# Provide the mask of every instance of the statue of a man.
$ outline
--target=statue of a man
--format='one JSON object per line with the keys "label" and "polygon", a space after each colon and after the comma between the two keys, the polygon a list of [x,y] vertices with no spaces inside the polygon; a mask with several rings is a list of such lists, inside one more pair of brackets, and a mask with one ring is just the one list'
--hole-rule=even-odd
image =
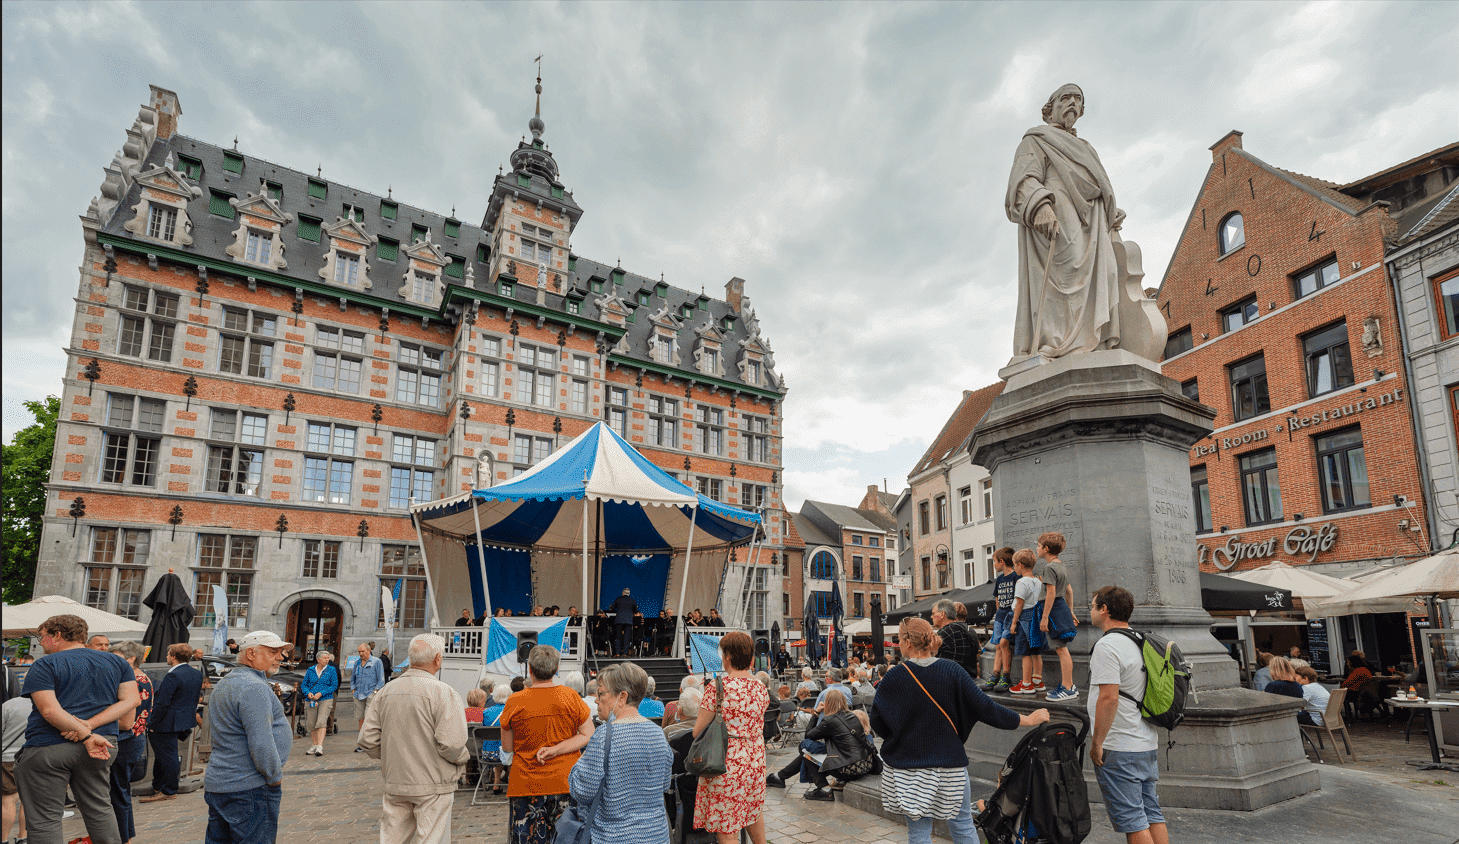
{"label": "statue of a man", "polygon": [[[1005,206],[1009,219],[1019,225],[1019,299],[1015,326],[1013,363],[1035,356],[1048,360],[1078,353],[1124,347],[1155,361],[1164,342],[1164,321],[1150,308],[1141,308],[1136,300],[1145,298],[1138,286],[1138,248],[1121,242],[1117,233],[1126,214],[1116,206],[1113,188],[1094,148],[1075,134],[1074,124],[1084,112],[1084,95],[1078,85],[1068,84],[1057,89],[1041,110],[1046,124],[1028,129],[1019,145],[1008,183]],[[1159,343],[1151,343],[1151,319],[1159,320]],[[1133,251],[1133,264],[1125,248]],[[1136,336],[1124,337],[1131,328]]]}

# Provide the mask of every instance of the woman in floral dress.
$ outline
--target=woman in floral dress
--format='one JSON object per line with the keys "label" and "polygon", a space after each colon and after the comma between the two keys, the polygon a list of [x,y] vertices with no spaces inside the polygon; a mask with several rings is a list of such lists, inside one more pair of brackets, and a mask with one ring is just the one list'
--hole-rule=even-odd
{"label": "woman in floral dress", "polygon": [[719,844],[734,844],[741,829],[747,829],[754,844],[766,844],[763,810],[766,780],[766,754],[763,736],[764,717],[770,699],[766,686],[750,674],[754,644],[747,633],[735,631],[721,638],[720,651],[725,671],[723,675],[724,701],[719,702],[716,682],[706,682],[699,716],[694,729],[695,736],[703,732],[717,711],[721,713],[729,737],[726,758],[726,773],[718,777],[700,779],[696,799],[694,825],[716,834]]}

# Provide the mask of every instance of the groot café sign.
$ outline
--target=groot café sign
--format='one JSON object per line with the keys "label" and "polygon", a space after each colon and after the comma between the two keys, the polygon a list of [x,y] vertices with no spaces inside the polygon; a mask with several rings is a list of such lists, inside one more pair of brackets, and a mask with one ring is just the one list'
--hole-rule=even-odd
{"label": "groot caf\u00e9 sign", "polygon": [[1269,558],[1275,555],[1278,549],[1291,556],[1306,557],[1308,563],[1314,562],[1319,555],[1333,549],[1339,535],[1338,528],[1332,523],[1314,527],[1300,526],[1292,528],[1280,542],[1275,535],[1263,541],[1249,543],[1241,542],[1239,537],[1233,535],[1224,545],[1212,546],[1198,543],[1198,563],[1210,562],[1220,570],[1228,570],[1241,561]]}

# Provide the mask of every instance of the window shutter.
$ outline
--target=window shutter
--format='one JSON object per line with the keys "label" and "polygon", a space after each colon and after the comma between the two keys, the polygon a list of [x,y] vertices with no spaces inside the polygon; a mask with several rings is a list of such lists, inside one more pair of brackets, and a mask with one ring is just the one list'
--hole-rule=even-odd
{"label": "window shutter", "polygon": [[523,174],[517,174],[517,180],[519,187],[529,187],[531,183],[530,176]]}
{"label": "window shutter", "polygon": [[457,238],[460,234],[460,221],[447,219],[444,224],[444,232],[446,237]]}
{"label": "window shutter", "polygon": [[327,196],[327,183],[314,179],[308,179],[308,194],[311,198],[320,199],[325,199]]}
{"label": "window shutter", "polygon": [[211,214],[231,219],[235,218],[235,210],[229,202],[232,197],[227,194],[216,191],[210,193],[210,202],[209,211]]}
{"label": "window shutter", "polygon": [[380,238],[377,247],[377,257],[383,260],[396,261],[398,256],[398,242],[385,238]]}
{"label": "window shutter", "polygon": [[202,165],[199,160],[185,156],[179,156],[178,159],[180,165],[179,169],[181,173],[189,178],[196,180],[200,178],[202,171]]}
{"label": "window shutter", "polygon": [[551,188],[551,193],[554,198],[564,198],[564,189],[560,187],[555,186]]}
{"label": "window shutter", "polygon": [[476,260],[479,262],[485,262],[488,258],[488,247],[484,245],[478,245],[476,251]]}
{"label": "window shutter", "polygon": [[570,255],[568,259],[568,271],[575,271],[576,267],[576,257]]}
{"label": "window shutter", "polygon": [[412,225],[412,242],[415,242],[425,240],[427,230],[425,227],[418,225]]}
{"label": "window shutter", "polygon": [[321,238],[321,221],[316,219],[300,216],[297,228],[298,238],[314,242],[320,242]]}
{"label": "window shutter", "polygon": [[465,264],[464,259],[456,256],[451,256],[451,263],[444,268],[444,274],[450,277],[459,279],[464,278],[464,268]]}
{"label": "window shutter", "polygon": [[237,174],[241,174],[243,171],[244,158],[239,154],[225,151],[224,155],[223,170]]}
{"label": "window shutter", "polygon": [[380,215],[383,219],[394,220],[397,218],[397,204],[392,202],[382,201],[381,206]]}

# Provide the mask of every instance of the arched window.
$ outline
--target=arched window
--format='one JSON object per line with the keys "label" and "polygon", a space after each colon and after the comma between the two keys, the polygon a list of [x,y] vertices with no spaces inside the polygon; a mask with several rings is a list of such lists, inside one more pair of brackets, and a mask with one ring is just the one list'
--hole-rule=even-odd
{"label": "arched window", "polygon": [[1219,228],[1220,250],[1223,255],[1228,253],[1244,245],[1244,221],[1242,215],[1238,212],[1229,215],[1223,220]]}
{"label": "arched window", "polygon": [[835,575],[835,558],[829,551],[821,550],[812,557],[810,577],[820,579],[832,579]]}

